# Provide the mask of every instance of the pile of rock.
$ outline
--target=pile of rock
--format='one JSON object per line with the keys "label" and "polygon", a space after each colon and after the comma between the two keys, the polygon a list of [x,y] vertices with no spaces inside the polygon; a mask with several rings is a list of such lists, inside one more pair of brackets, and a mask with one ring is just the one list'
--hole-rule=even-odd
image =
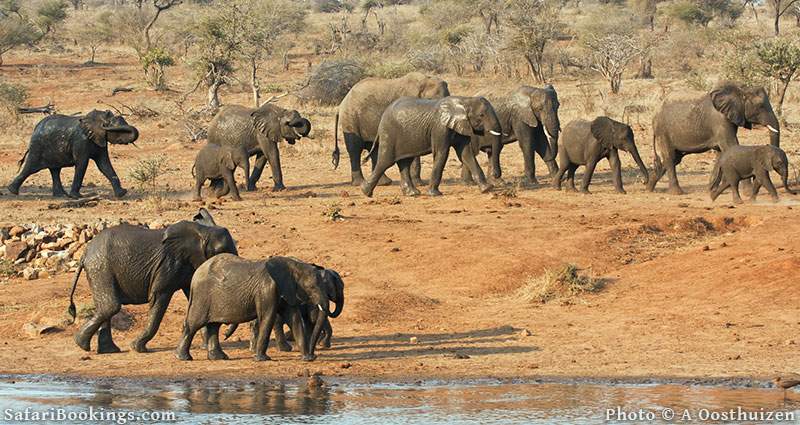
{"label": "pile of rock", "polygon": [[[71,224],[58,224],[41,226],[36,224],[18,225],[0,228],[0,258],[11,264],[18,275],[28,280],[49,277],[58,272],[75,271],[84,252],[86,243],[104,229],[120,223],[120,221],[102,220],[94,223],[81,225]],[[163,227],[162,223],[151,223],[150,228]]]}

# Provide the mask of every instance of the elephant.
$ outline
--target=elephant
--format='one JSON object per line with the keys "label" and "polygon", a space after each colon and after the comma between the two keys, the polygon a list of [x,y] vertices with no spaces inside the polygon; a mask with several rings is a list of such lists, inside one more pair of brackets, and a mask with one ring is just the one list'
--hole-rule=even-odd
{"label": "elephant", "polygon": [[[194,334],[200,329],[206,326],[208,334],[208,358],[212,360],[229,358],[220,347],[218,334],[221,324],[236,324],[256,320],[254,335],[255,361],[270,360],[266,353],[271,333],[279,315],[289,321],[298,340],[303,360],[312,362],[316,357],[314,351],[318,337],[326,318],[339,316],[343,307],[343,283],[338,273],[289,257],[274,256],[265,260],[251,261],[232,255],[223,254],[208,260],[197,271],[192,279],[190,300],[181,341],[176,351],[179,360],[192,360],[189,350]],[[300,307],[309,303],[323,315],[322,320],[317,320],[310,337],[307,332],[310,327],[309,319]],[[332,295],[340,300],[334,312],[328,310]],[[335,288],[333,294],[328,293],[328,288]]]}
{"label": "elephant", "polygon": [[[524,165],[523,185],[536,185],[534,154],[538,153],[547,165],[551,177],[557,173],[556,156],[558,152],[558,140],[561,129],[558,111],[560,105],[556,91],[552,85],[548,85],[543,88],[536,88],[523,85],[504,96],[489,99],[500,121],[503,134],[502,143],[496,153],[492,150],[493,137],[472,135],[480,140],[480,147],[489,157],[492,178],[500,183],[502,176],[499,158],[503,145],[517,141],[523,153]],[[467,184],[474,182],[468,168],[462,166],[462,178]]]}
{"label": "elephant", "polygon": [[[335,146],[332,156],[334,168],[338,167],[340,156],[338,130],[340,122],[347,152],[349,156],[351,168],[351,185],[360,186],[364,180],[360,164],[362,151],[366,150],[370,151],[378,133],[378,127],[384,110],[394,101],[403,96],[431,99],[439,99],[450,95],[448,85],[444,80],[434,77],[430,77],[418,72],[411,72],[402,77],[393,79],[369,78],[362,80],[353,86],[340,104],[336,115],[334,132]],[[379,183],[383,185],[391,184],[391,180],[383,174]],[[415,160],[414,166],[417,177],[419,173],[419,160]],[[372,155],[372,170],[376,166],[377,156]]]}
{"label": "elephant", "polygon": [[642,173],[644,183],[647,184],[649,175],[648,171],[641,158],[634,140],[634,133],[630,126],[607,117],[601,116],[591,121],[578,119],[570,122],[563,131],[559,156],[559,171],[552,183],[553,187],[557,190],[561,190],[561,181],[567,172],[571,190],[575,190],[574,178],[576,169],[581,165],[586,166],[581,187],[581,193],[590,193],[588,188],[596,166],[600,159],[605,158],[609,161],[612,170],[613,182],[617,193],[626,193],[623,187],[621,175],[621,165],[618,150],[629,152]]}
{"label": "elephant", "polygon": [[434,161],[428,193],[433,196],[441,195],[439,187],[450,147],[454,147],[462,163],[468,166],[472,175],[477,177],[479,187],[484,194],[492,188],[475,158],[479,151],[478,140],[470,136],[490,133],[495,139],[494,146],[496,151],[501,142],[501,126],[492,105],[484,97],[468,97],[450,96],[437,100],[402,97],[391,104],[384,112],[379,126],[377,139],[371,150],[378,148],[378,157],[375,169],[369,179],[362,184],[362,191],[366,196],[371,197],[381,175],[392,165],[397,163],[402,179],[402,190],[405,195],[414,196],[420,193],[412,180],[410,171],[412,160],[422,155],[433,153]]}
{"label": "elephant", "polygon": [[222,108],[211,121],[208,132],[208,142],[217,145],[243,147],[251,157],[255,154],[256,158],[251,174],[248,178],[247,191],[253,191],[268,160],[272,171],[273,185],[273,191],[285,190],[282,172],[278,144],[282,138],[290,144],[303,137],[308,137],[311,130],[311,124],[309,120],[301,116],[298,111],[283,108],[266,101],[261,107],[255,109],[237,105],[231,105]]}
{"label": "elephant", "polygon": [[146,344],[154,337],[174,293],[181,289],[188,299],[192,275],[205,260],[221,253],[237,253],[236,243],[227,229],[216,225],[211,215],[204,208],[190,221],[181,221],[162,229],[148,229],[127,224],[123,224],[103,230],[87,244],[74,279],[70,299],[69,312],[74,321],[76,314],[73,297],[81,272],[85,269],[94,300],[94,312],[92,317],[84,323],[74,337],[78,346],[86,351],[90,351],[90,339],[98,331],[98,354],[120,352],[112,340],[110,320],[120,309],[121,305],[149,303],[148,321],[142,334],[131,343],[131,348],[140,353],[148,351]]}
{"label": "elephant", "polygon": [[234,173],[237,167],[242,168],[245,176],[249,176],[249,159],[247,153],[243,147],[223,146],[207,143],[197,154],[192,170],[195,181],[195,193],[194,200],[201,200],[201,189],[206,180],[211,180],[211,186],[216,188],[215,194],[218,198],[227,195],[228,191],[233,191],[233,199],[237,201],[241,199],[234,177]]}
{"label": "elephant", "polygon": [[[44,118],[35,126],[28,148],[19,163],[20,167],[18,174],[7,187],[12,194],[17,195],[23,182],[31,175],[45,169],[49,169],[52,179],[52,192],[55,197],[68,196],[72,198],[79,198],[84,177],[90,159],[94,161],[99,170],[111,183],[115,197],[121,198],[128,192],[122,186],[109,157],[108,144],[132,144],[138,139],[139,133],[135,127],[128,124],[122,116],[106,111],[94,110],[83,116],[70,116],[55,114]],[[75,167],[75,172],[70,192],[66,193],[61,182],[60,173],[63,167]]]}
{"label": "elephant", "polygon": [[710,198],[713,202],[725,189],[730,187],[734,203],[742,203],[739,191],[739,180],[754,178],[752,189],[751,200],[755,201],[758,191],[762,185],[766,188],[774,202],[779,201],[777,192],[769,176],[770,169],[776,171],[780,176],[785,190],[792,195],[797,193],[788,186],[788,168],[789,162],[784,151],[778,147],[772,145],[750,146],[737,145],[730,147],[718,155],[713,168],[709,185]]}
{"label": "elephant", "polygon": [[763,88],[744,87],[732,82],[724,81],[698,99],[664,103],[653,119],[654,169],[648,183],[648,190],[653,191],[657,183],[666,171],[669,179],[669,192],[673,194],[684,194],[677,180],[676,167],[687,154],[700,153],[712,150],[723,151],[732,146],[739,144],[737,134],[739,126],[750,130],[754,124],[765,125],[770,132],[770,143],[778,148],[780,144],[780,126],[767,94]]}

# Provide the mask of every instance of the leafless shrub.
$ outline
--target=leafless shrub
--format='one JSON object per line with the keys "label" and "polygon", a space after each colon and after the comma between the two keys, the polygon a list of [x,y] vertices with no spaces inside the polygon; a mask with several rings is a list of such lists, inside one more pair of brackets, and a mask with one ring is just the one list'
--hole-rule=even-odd
{"label": "leafless shrub", "polygon": [[573,298],[588,293],[599,292],[607,282],[603,279],[580,274],[580,270],[575,264],[565,264],[557,268],[547,268],[542,275],[528,278],[516,295],[525,301],[531,302],[546,303],[553,300]]}

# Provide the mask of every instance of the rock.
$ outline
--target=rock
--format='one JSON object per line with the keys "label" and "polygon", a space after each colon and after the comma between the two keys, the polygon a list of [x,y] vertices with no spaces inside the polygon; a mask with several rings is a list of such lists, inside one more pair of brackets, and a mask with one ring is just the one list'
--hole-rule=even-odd
{"label": "rock", "polygon": [[23,257],[28,249],[27,243],[20,241],[13,241],[15,242],[10,242],[5,245],[5,258],[13,261]]}
{"label": "rock", "polygon": [[46,270],[40,270],[42,271],[38,272],[38,278],[41,279],[46,279],[51,277],[50,272]]}
{"label": "rock", "polygon": [[56,250],[58,247],[59,249],[59,244],[56,242],[46,242],[48,243],[44,243],[39,247],[43,250]]}
{"label": "rock", "polygon": [[55,242],[60,251],[67,248],[73,243],[73,239],[68,237],[62,237]]}
{"label": "rock", "polygon": [[25,233],[25,229],[23,227],[19,226],[13,226],[8,232],[10,236],[20,236]]}
{"label": "rock", "polygon": [[346,362],[341,364],[340,363],[340,368],[344,369],[348,369],[353,366],[352,365],[352,364],[348,362]]}
{"label": "rock", "polygon": [[24,279],[29,280],[34,280],[38,278],[38,271],[32,267],[28,267],[23,270],[22,275]]}
{"label": "rock", "polygon": [[84,229],[80,234],[78,240],[78,241],[81,245],[86,243],[87,241],[91,239],[91,235],[90,237],[88,233],[89,233],[88,229]]}
{"label": "rock", "polygon": [[416,337],[410,337],[409,341],[411,345],[412,344],[417,344],[418,342],[418,338]]}
{"label": "rock", "polygon": [[532,332],[531,331],[527,329],[522,329],[524,330],[520,331],[520,335],[521,337],[525,337],[532,336]]}
{"label": "rock", "polygon": [[91,360],[91,357],[88,355],[84,355],[79,358],[80,361],[86,361]]}
{"label": "rock", "polygon": [[64,258],[58,255],[50,255],[52,256],[48,257],[45,263],[45,266],[50,269],[56,270],[60,267],[64,260]]}
{"label": "rock", "polygon": [[82,257],[85,250],[85,246],[82,246],[73,253],[72,258],[76,260],[80,260]]}
{"label": "rock", "polygon": [[469,355],[461,353],[455,353],[453,356],[454,359],[469,359],[470,357]]}
{"label": "rock", "polygon": [[11,238],[10,232],[10,228],[8,227],[2,227],[4,228],[0,228],[0,242],[3,242]]}
{"label": "rock", "polygon": [[39,257],[45,259],[47,259],[52,256],[53,253],[54,252],[49,249],[44,249],[39,252]]}
{"label": "rock", "polygon": [[43,335],[55,333],[63,331],[63,329],[57,326],[53,325],[48,325],[40,324],[32,322],[27,322],[23,327],[23,331],[28,335],[32,337],[38,337]]}
{"label": "rock", "polygon": [[35,248],[31,248],[33,249],[28,249],[28,250],[25,255],[25,262],[29,262],[33,261],[36,257],[36,252]]}
{"label": "rock", "polygon": [[796,344],[795,340],[791,339],[784,341],[784,344],[788,346],[790,345],[794,345]]}
{"label": "rock", "polygon": [[123,308],[111,318],[111,325],[112,329],[122,331],[126,331],[132,328],[132,327],[135,322],[135,318],[127,309]]}

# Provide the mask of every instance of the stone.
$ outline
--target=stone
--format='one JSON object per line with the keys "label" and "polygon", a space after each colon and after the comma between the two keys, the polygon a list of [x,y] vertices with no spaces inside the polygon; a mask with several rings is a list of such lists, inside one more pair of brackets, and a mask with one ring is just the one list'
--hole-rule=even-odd
{"label": "stone", "polygon": [[410,337],[409,342],[411,344],[417,344],[418,342],[418,338],[416,337]]}
{"label": "stone", "polygon": [[52,256],[54,251],[52,251],[49,249],[44,249],[40,251],[38,255],[41,258],[46,259]]}
{"label": "stone", "polygon": [[2,242],[11,238],[10,231],[10,227],[2,227],[4,228],[0,228],[0,242]]}
{"label": "stone", "polygon": [[60,326],[42,324],[31,322],[27,322],[23,327],[23,331],[28,335],[32,337],[37,337],[48,334],[56,333],[63,330]]}
{"label": "stone", "polygon": [[36,250],[34,249],[30,249],[26,252],[25,257],[25,262],[29,262],[33,261],[36,257]]}
{"label": "stone", "polygon": [[78,240],[78,242],[81,244],[85,244],[90,238],[91,240],[91,236],[88,235],[88,231],[89,230],[85,229],[80,233]]}
{"label": "stone", "polygon": [[9,231],[9,235],[13,237],[14,236],[20,236],[25,233],[25,229],[23,227],[19,226],[13,226]]}
{"label": "stone", "polygon": [[23,270],[22,275],[24,279],[29,280],[34,280],[38,278],[38,271],[32,267],[28,267]]}
{"label": "stone", "polygon": [[521,337],[525,337],[532,336],[532,332],[531,331],[527,329],[522,329],[524,330],[520,331],[520,335]]}
{"label": "stone", "polygon": [[76,260],[80,260],[82,257],[85,251],[85,246],[81,246],[80,248],[75,251],[72,255],[72,258]]}
{"label": "stone", "polygon": [[58,248],[61,249],[65,249],[70,246],[73,242],[73,239],[69,237],[63,237],[59,239],[54,243],[56,243]]}
{"label": "stone", "polygon": [[48,257],[45,263],[45,266],[50,269],[57,270],[60,266],[64,260],[63,257],[57,255],[53,255],[49,257]]}
{"label": "stone", "polygon": [[13,261],[23,257],[28,249],[28,245],[22,241],[14,241],[6,244],[5,246],[6,250],[5,254],[5,258]]}
{"label": "stone", "polygon": [[59,248],[59,244],[55,242],[46,242],[48,243],[43,243],[40,247],[40,249],[47,250],[54,250],[58,248]]}

